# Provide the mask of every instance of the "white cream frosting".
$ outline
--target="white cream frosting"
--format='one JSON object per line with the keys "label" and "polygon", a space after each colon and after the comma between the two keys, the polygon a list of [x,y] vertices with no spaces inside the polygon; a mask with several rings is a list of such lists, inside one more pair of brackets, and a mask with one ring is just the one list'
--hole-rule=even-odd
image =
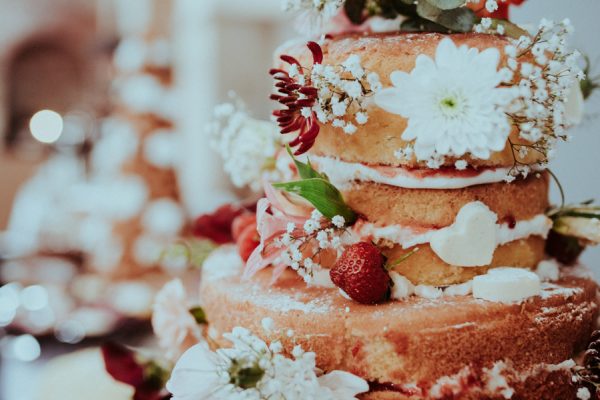
{"label": "white cream frosting", "polygon": [[431,170],[424,176],[413,170],[401,167],[373,166],[360,163],[347,162],[334,158],[318,156],[311,156],[311,160],[318,168],[322,172],[326,173],[330,180],[337,188],[344,189],[350,187],[354,181],[363,181],[379,183],[410,189],[457,189],[476,185],[503,182],[509,175],[509,168],[485,168],[478,171],[457,171]]}
{"label": "white cream frosting", "polygon": [[[359,225],[356,232],[358,236],[363,237],[369,236],[376,240],[387,240],[400,245],[406,249],[421,244],[430,243],[432,235],[438,230],[433,229],[429,230],[424,230],[405,226],[397,225],[379,226],[368,222],[364,222]],[[545,238],[552,226],[552,221],[544,215],[540,214],[528,220],[518,221],[512,229],[508,223],[496,224],[496,245],[499,246],[517,240],[526,238],[535,235],[540,236]]]}

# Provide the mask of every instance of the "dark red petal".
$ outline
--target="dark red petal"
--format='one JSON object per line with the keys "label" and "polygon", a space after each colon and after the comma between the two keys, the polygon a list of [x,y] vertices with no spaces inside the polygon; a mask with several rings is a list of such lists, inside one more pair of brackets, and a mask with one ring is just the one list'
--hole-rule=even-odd
{"label": "dark red petal", "polygon": [[314,105],[315,101],[315,99],[313,98],[307,98],[303,99],[300,99],[295,102],[296,105],[302,107],[311,107]]}
{"label": "dark red petal", "polygon": [[287,125],[288,124],[294,120],[294,117],[292,116],[284,116],[282,117],[278,117],[276,121],[279,124]]}
{"label": "dark red petal", "polygon": [[269,70],[269,74],[272,75],[274,75],[281,74],[285,76],[289,76],[288,72],[284,70],[280,69],[273,68]]}
{"label": "dark red petal", "polygon": [[280,58],[282,60],[290,65],[295,64],[299,67],[301,67],[300,63],[293,57],[288,55],[281,55]]}
{"label": "dark red petal", "polygon": [[106,370],[115,380],[127,384],[136,388],[140,386],[144,383],[144,368],[136,361],[134,352],[121,345],[111,342],[107,342],[101,348],[101,350]]}
{"label": "dark red petal", "polygon": [[312,142],[303,142],[301,146],[293,153],[296,155],[300,155],[305,153],[306,152],[314,145],[314,141],[310,141]]}
{"label": "dark red petal", "polygon": [[297,119],[297,120],[288,125],[280,130],[280,133],[284,134],[289,133],[296,131],[302,127],[302,122]]}
{"label": "dark red petal", "polygon": [[315,139],[318,134],[320,130],[320,126],[315,122],[311,119],[309,123],[308,128],[305,132],[304,131],[300,137],[301,141],[310,141]]}
{"label": "dark red petal", "polygon": [[303,87],[298,90],[301,93],[307,96],[317,96],[318,94],[318,89],[314,88],[315,87],[305,86],[307,87]]}
{"label": "dark red petal", "polygon": [[311,52],[313,57],[313,63],[316,64],[321,64],[323,60],[323,53],[322,49],[319,44],[313,41],[308,41],[307,46]]}
{"label": "dark red petal", "polygon": [[296,83],[291,83],[293,84],[287,84],[285,87],[286,90],[295,91],[293,90],[298,90],[303,87],[301,85]]}

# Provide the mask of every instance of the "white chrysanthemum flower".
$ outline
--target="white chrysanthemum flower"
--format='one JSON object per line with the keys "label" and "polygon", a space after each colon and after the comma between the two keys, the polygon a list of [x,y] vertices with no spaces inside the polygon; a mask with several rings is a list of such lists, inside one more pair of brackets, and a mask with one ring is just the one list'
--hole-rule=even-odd
{"label": "white chrysanthemum flower", "polygon": [[299,400],[309,398],[327,400],[350,400],[369,389],[367,382],[357,376],[341,371],[335,371],[319,376],[316,367],[316,355],[312,352],[304,352],[299,345],[293,349],[292,358],[285,357],[280,353],[283,349],[279,341],[272,343],[270,347],[263,341],[245,329],[237,327],[230,333],[222,335],[232,343],[234,347],[218,350],[214,352],[210,351],[205,343],[194,346],[185,353],[177,363],[166,388],[173,394],[173,400],[191,400],[204,399],[208,400],[225,399],[245,400],[274,399]]}
{"label": "white chrysanthemum flower", "polygon": [[440,42],[436,51],[435,59],[422,55],[417,58],[415,67],[410,74],[400,71],[395,71],[390,75],[394,87],[385,89],[375,95],[375,101],[378,106],[392,113],[398,114],[408,119],[408,126],[402,135],[402,139],[414,142],[414,153],[418,160],[430,161],[433,166],[444,156],[460,157],[468,153],[475,158],[487,159],[492,151],[499,151],[503,149],[510,132],[510,125],[504,108],[512,99],[512,91],[498,87],[505,77],[498,70],[500,55],[498,50],[493,48],[482,51],[464,46],[457,47],[451,39],[447,38]]}

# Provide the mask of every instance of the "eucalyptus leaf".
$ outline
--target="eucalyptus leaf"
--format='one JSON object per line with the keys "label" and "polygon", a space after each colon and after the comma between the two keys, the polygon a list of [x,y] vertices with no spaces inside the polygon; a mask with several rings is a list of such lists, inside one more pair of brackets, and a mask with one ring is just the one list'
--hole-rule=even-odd
{"label": "eucalyptus leaf", "polygon": [[337,215],[343,216],[348,226],[354,223],[357,217],[355,213],[345,202],[340,192],[329,182],[322,178],[311,178],[298,181],[283,183],[279,183],[273,184],[274,187],[300,196],[308,201],[320,212],[327,218],[330,219]]}
{"label": "eucalyptus leaf", "polygon": [[206,314],[202,307],[198,306],[199,307],[194,307],[190,309],[189,310],[190,314],[194,317],[195,321],[199,324],[207,324],[208,322],[207,317],[206,319]]}
{"label": "eucalyptus leaf", "polygon": [[464,6],[466,2],[466,0],[424,0],[433,6],[443,10],[448,10],[458,8]]}
{"label": "eucalyptus leaf", "polygon": [[432,21],[437,21],[438,17],[442,14],[443,10],[437,7],[426,1],[418,1],[416,10],[418,15],[423,18]]}
{"label": "eucalyptus leaf", "polygon": [[458,9],[446,10],[441,12],[434,21],[435,22],[445,27],[454,32],[471,32],[476,21],[475,13],[470,8],[456,8]]}
{"label": "eucalyptus leaf", "polygon": [[406,32],[422,32],[426,31],[429,32],[435,32],[444,33],[448,32],[448,29],[431,21],[419,17],[415,17],[403,21],[400,27],[400,30]]}

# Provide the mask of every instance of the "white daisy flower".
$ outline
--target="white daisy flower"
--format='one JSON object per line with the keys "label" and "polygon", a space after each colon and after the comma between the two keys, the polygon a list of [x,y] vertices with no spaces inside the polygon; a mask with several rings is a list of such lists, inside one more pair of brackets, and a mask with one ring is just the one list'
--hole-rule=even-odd
{"label": "white daisy flower", "polygon": [[236,327],[232,332],[222,336],[232,342],[232,347],[212,352],[205,343],[194,346],[185,353],[176,364],[167,386],[168,391],[172,393],[174,400],[196,400],[200,399],[211,400],[223,399],[244,400],[276,399],[297,400],[309,398],[327,400],[354,400],[358,394],[368,391],[369,387],[366,381],[352,374],[342,371],[333,371],[323,375],[319,374],[315,364],[316,356],[314,352],[304,352],[300,346],[296,346],[292,352],[293,358],[287,358],[280,353],[283,349],[280,342],[275,342],[270,346],[244,328]]}
{"label": "white daisy flower", "polygon": [[481,52],[476,49],[464,46],[457,47],[451,39],[447,38],[440,42],[436,51],[435,59],[422,55],[417,58],[415,67],[410,73],[395,71],[390,75],[394,87],[385,89],[375,95],[375,103],[386,111],[400,115],[408,119],[408,126],[402,135],[402,139],[414,142],[414,153],[418,159],[436,164],[445,156],[460,157],[468,153],[475,158],[488,159],[492,151],[501,151],[504,147],[510,131],[510,124],[505,112],[505,107],[512,99],[513,93],[509,90],[498,87],[506,76],[498,71],[500,52],[494,48],[487,49]]}

